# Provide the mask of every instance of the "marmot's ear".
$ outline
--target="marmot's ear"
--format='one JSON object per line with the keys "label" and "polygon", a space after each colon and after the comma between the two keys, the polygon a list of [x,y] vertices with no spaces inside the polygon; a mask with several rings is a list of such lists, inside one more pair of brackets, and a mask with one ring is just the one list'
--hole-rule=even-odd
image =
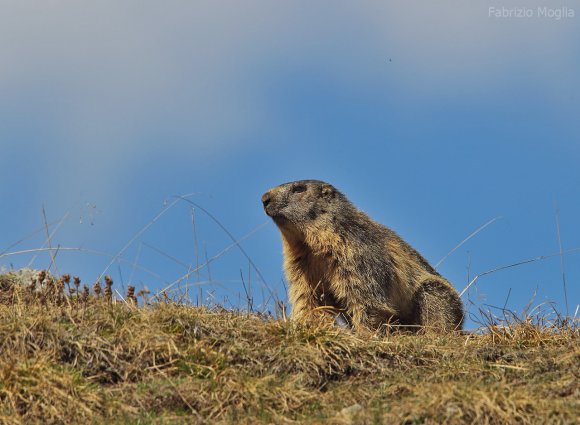
{"label": "marmot's ear", "polygon": [[324,184],[321,189],[322,198],[331,199],[335,196],[336,191],[335,191],[334,187],[328,184]]}

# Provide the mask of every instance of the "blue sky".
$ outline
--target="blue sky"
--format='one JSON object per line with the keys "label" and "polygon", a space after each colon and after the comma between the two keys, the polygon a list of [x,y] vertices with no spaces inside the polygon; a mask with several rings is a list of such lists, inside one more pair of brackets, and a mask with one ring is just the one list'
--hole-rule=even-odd
{"label": "blue sky", "polygon": [[[580,14],[580,2],[503,1],[319,2],[102,1],[94,3],[21,1],[3,5],[0,17],[0,171],[2,204],[0,208],[0,266],[47,268],[51,261],[47,253],[8,254],[44,246],[44,231],[26,237],[43,226],[43,208],[51,225],[53,246],[82,249],[57,253],[57,271],[79,275],[89,283],[104,272],[111,259],[92,251],[116,254],[177,195],[194,194],[189,199],[212,213],[237,239],[259,228],[241,243],[271,290],[284,299],[279,233],[261,210],[260,196],[267,188],[290,180],[313,178],[330,181],[375,219],[395,230],[435,264],[476,228],[496,217],[502,217],[459,248],[439,269],[460,291],[478,273],[533,257],[559,252],[555,209],[559,209],[562,245],[566,251],[580,247],[580,25],[580,16],[558,19],[539,16],[537,7],[569,8]],[[209,217],[196,207],[197,258],[191,222],[191,204],[180,200],[128,246],[108,270],[119,289],[130,281],[155,292],[187,273],[187,266],[216,255],[232,241]],[[535,304],[550,300],[565,312],[560,257],[555,257],[483,276],[469,293],[471,313],[492,304],[520,311],[535,295]],[[193,294],[202,286],[204,298],[237,306],[245,294],[240,275],[251,284],[256,306],[262,302],[262,285],[240,249],[233,247],[189,280]],[[580,251],[564,255],[570,314],[580,303]],[[535,16],[526,18],[488,16],[490,7],[527,7]]]}

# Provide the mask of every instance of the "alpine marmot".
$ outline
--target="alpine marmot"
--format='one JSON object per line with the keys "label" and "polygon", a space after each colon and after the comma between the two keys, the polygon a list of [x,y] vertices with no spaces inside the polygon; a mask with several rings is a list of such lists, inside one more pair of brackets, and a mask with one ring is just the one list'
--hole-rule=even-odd
{"label": "alpine marmot", "polygon": [[331,317],[356,328],[380,329],[383,325],[394,324],[417,329],[422,328],[440,331],[458,330],[462,328],[464,315],[461,300],[456,290],[414,249],[390,229],[376,222],[359,210],[340,192],[330,184],[316,180],[302,180],[283,184],[268,191],[261,197],[265,211],[274,221],[282,234],[285,272],[289,283],[289,299],[292,304],[291,318],[299,320],[314,316]]}

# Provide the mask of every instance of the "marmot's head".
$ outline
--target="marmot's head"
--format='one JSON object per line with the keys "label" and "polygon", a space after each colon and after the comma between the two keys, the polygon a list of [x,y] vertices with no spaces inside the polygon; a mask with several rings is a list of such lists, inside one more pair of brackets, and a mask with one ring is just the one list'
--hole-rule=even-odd
{"label": "marmot's head", "polygon": [[266,214],[274,220],[280,230],[293,233],[298,232],[303,233],[314,224],[318,227],[324,226],[325,223],[332,223],[333,219],[351,205],[343,195],[330,184],[316,180],[302,180],[283,184],[269,190],[262,196],[262,200]]}

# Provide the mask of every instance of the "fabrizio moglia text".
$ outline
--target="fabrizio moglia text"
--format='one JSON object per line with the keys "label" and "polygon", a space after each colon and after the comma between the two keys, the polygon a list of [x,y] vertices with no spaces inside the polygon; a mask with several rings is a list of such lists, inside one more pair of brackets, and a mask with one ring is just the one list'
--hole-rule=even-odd
{"label": "fabrizio moglia text", "polygon": [[490,6],[488,12],[488,16],[494,18],[545,18],[558,20],[574,18],[576,13],[574,9],[566,7],[553,8],[547,7],[528,8],[526,7],[510,7],[512,8]]}

